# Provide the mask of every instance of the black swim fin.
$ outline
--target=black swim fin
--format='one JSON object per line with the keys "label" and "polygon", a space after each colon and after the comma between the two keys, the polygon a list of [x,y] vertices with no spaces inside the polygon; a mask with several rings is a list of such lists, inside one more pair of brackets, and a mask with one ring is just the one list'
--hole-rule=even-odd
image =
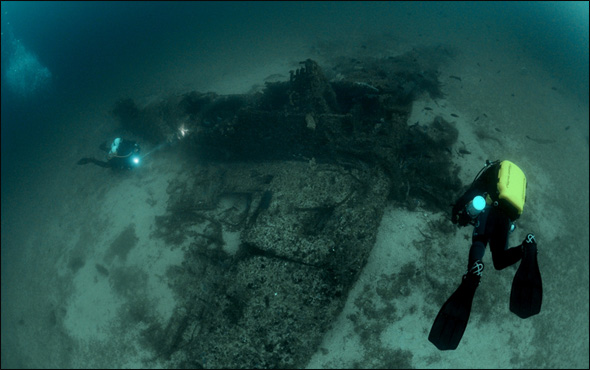
{"label": "black swim fin", "polygon": [[523,256],[519,267],[513,279],[512,288],[510,298],[510,310],[518,316],[522,318],[526,318],[540,313],[542,302],[542,281],[537,259],[537,247],[535,238],[533,234],[528,234],[523,242]]}
{"label": "black swim fin", "polygon": [[463,277],[462,283],[444,304],[440,310],[432,326],[428,339],[440,350],[453,350],[457,348],[466,328],[469,319],[473,298],[481,277],[472,274],[468,274]]}

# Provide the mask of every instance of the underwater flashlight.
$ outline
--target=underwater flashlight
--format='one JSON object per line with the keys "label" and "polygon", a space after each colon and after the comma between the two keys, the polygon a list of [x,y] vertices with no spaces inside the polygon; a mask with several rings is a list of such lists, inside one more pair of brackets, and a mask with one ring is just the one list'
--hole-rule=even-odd
{"label": "underwater flashlight", "polygon": [[472,218],[474,218],[478,216],[484,209],[486,205],[486,201],[483,197],[478,195],[468,204],[467,203],[466,210],[468,215]]}
{"label": "underwater flashlight", "polygon": [[140,157],[137,155],[136,155],[132,157],[132,162],[136,165],[138,165],[140,161]]}

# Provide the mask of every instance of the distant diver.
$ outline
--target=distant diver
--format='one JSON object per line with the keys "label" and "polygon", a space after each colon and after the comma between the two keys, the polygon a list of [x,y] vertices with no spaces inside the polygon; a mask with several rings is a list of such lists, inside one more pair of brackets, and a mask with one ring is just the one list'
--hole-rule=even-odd
{"label": "distant diver", "polygon": [[116,169],[131,169],[138,166],[141,160],[140,153],[140,146],[134,141],[118,138],[116,138],[111,145],[109,149],[104,141],[98,148],[108,153],[106,157],[106,161],[102,161],[94,158],[82,158],[76,163],[79,165],[86,165],[84,164],[92,163],[101,167]]}
{"label": "distant diver", "polygon": [[473,232],[467,271],[459,287],[443,305],[434,322],[428,338],[439,350],[452,350],[456,349],[463,335],[467,325],[475,292],[480,282],[484,265],[482,261],[486,246],[489,241],[494,266],[498,271],[522,260],[513,280],[510,298],[510,310],[521,318],[527,318],[540,312],[542,300],[542,282],[537,260],[537,245],[534,235],[529,233],[520,246],[508,248],[508,236],[515,228],[515,220],[522,214],[526,193],[526,178],[521,169],[511,162],[506,160],[492,162],[486,161],[486,165],[478,174],[469,188],[454,204],[452,212],[452,222],[461,226],[471,224],[475,227]]}

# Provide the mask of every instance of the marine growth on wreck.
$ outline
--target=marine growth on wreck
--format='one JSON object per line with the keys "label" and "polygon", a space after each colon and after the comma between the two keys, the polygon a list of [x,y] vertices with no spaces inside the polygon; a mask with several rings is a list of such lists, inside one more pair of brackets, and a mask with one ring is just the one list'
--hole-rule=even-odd
{"label": "marine growth on wreck", "polygon": [[[426,93],[433,98],[442,97],[435,64],[415,51],[402,56],[362,60],[341,57],[325,70],[313,60],[302,61],[298,69],[290,71],[288,81],[267,83],[263,92],[225,96],[212,93],[190,92],[140,107],[131,99],[119,100],[113,111],[125,129],[155,146],[186,134],[181,149],[201,163],[194,172],[169,183],[167,213],[157,218],[152,238],[160,239],[163,247],[178,247],[186,251],[183,264],[169,270],[168,278],[177,295],[178,306],[169,322],[160,322],[147,312],[141,318],[147,327],[143,332],[143,344],[154,351],[155,358],[171,367],[259,367],[280,368],[304,366],[343,305],[347,294],[368,259],[386,203],[413,209],[418,205],[434,211],[447,211],[447,199],[454,199],[461,185],[451,161],[451,147],[459,136],[454,126],[440,117],[423,124],[408,124],[412,102]],[[237,248],[230,248],[229,235],[239,235]]]}

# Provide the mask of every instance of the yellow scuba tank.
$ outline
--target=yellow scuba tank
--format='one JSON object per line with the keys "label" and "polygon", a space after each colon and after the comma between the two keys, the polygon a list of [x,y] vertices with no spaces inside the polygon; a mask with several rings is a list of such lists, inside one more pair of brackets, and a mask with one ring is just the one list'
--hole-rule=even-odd
{"label": "yellow scuba tank", "polygon": [[509,218],[513,221],[520,217],[523,211],[526,197],[526,185],[527,187],[526,177],[521,169],[516,165],[508,160],[500,161],[497,177],[497,193],[493,195],[490,194],[491,200],[507,214]]}

